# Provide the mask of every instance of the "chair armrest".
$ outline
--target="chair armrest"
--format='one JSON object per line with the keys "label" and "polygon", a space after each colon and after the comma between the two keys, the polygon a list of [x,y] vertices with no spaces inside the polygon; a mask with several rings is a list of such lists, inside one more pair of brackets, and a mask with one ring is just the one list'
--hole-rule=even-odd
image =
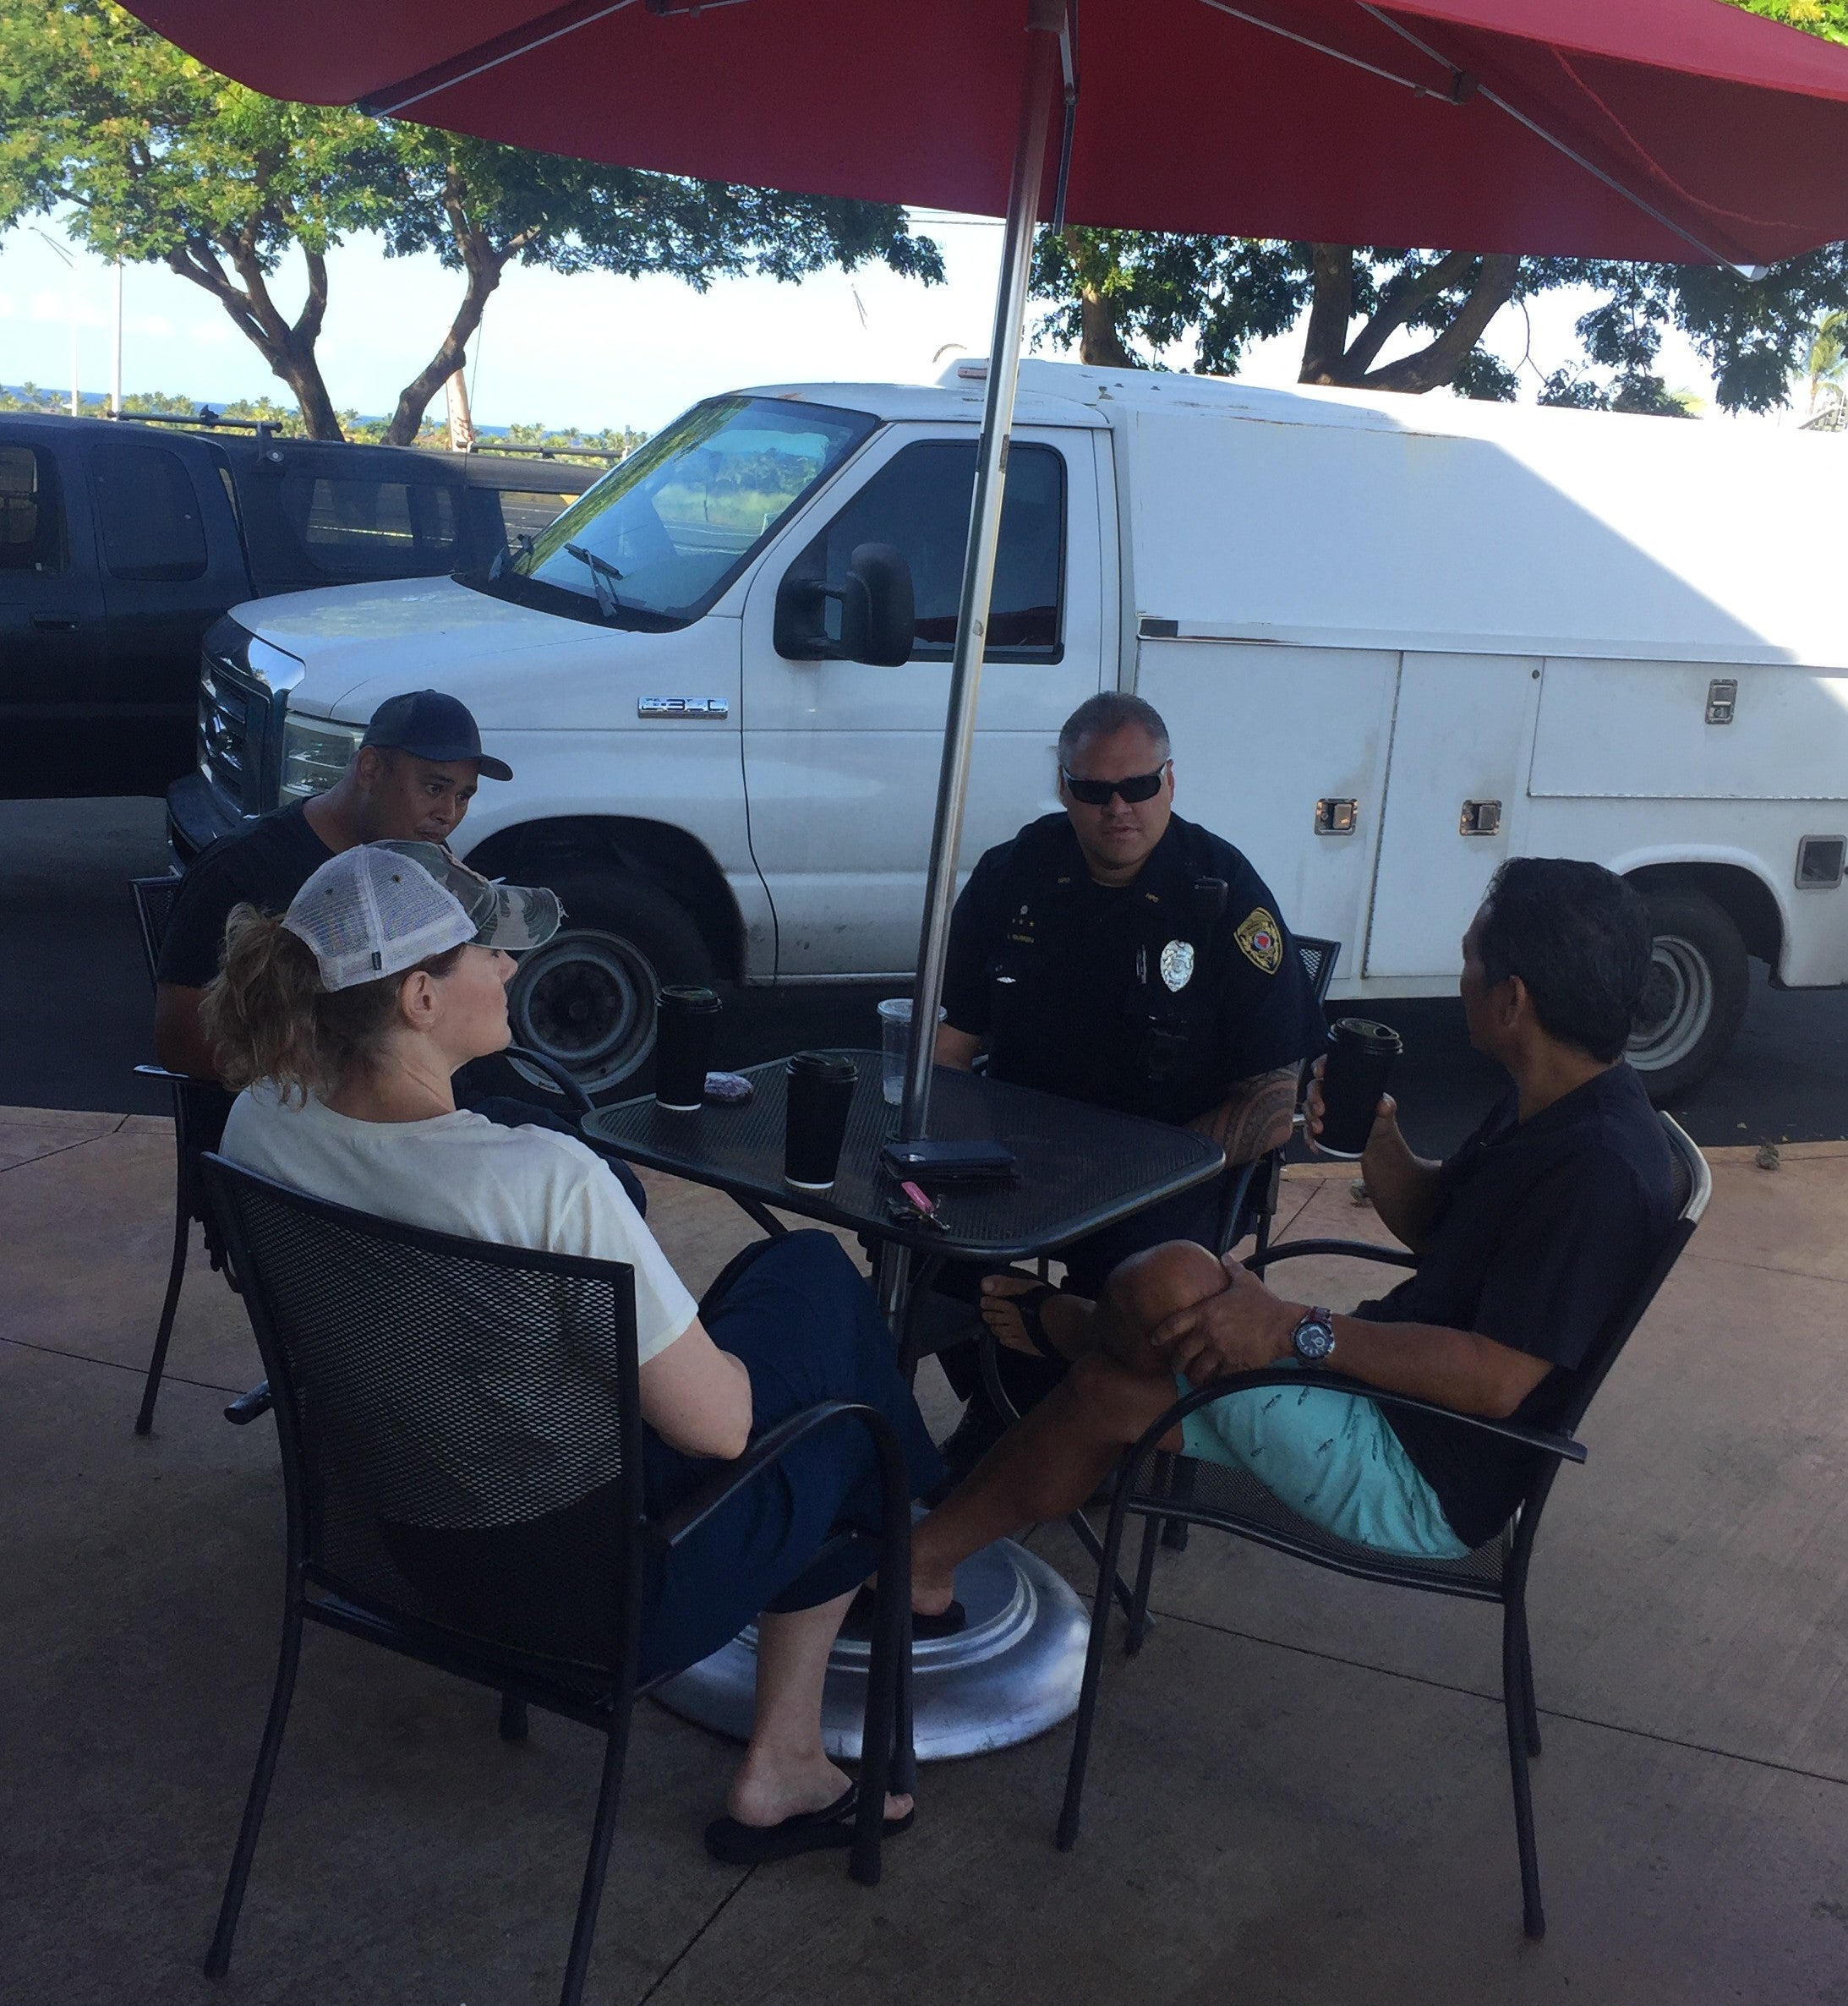
{"label": "chair armrest", "polygon": [[1172,1427],[1191,1413],[1227,1394],[1272,1385],[1301,1389],[1305,1386],[1370,1400],[1381,1406],[1434,1415],[1471,1427],[1528,1448],[1582,1465],[1588,1460],[1585,1446],[1567,1435],[1452,1409],[1419,1397],[1385,1390],[1339,1374],[1305,1373],[1302,1369],[1286,1366],[1264,1369],[1228,1376],[1195,1390],[1175,1403],[1144,1435],[1137,1446],[1138,1460],[1145,1443],[1152,1447]]}
{"label": "chair armrest", "polygon": [[648,1528],[648,1537],[670,1551],[752,1480],[809,1435],[841,1418],[853,1418],[867,1428],[889,1479],[895,1470],[902,1482],[904,1465],[897,1435],[884,1415],[869,1404],[829,1400],[790,1416],[750,1446],[743,1455],[724,1467],[722,1473],[670,1513]]}
{"label": "chair armrest", "polygon": [[154,1063],[137,1063],[133,1069],[136,1075],[165,1082],[174,1086],[216,1084],[185,1073],[177,1072]]}
{"label": "chair armrest", "polygon": [[522,1063],[545,1074],[557,1089],[574,1114],[581,1116],[592,1112],[594,1105],[582,1086],[563,1066],[544,1055],[514,1043],[505,1047],[496,1056]]}
{"label": "chair armrest", "polygon": [[1404,1249],[1349,1240],[1314,1238],[1283,1243],[1247,1258],[1243,1265],[1260,1276],[1273,1262],[1313,1255],[1365,1260],[1412,1270],[1419,1265],[1419,1257]]}

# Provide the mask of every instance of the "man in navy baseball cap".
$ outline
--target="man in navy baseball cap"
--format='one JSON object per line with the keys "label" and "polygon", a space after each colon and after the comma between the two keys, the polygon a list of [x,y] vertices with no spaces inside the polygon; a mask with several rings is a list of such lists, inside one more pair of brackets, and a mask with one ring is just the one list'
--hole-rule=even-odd
{"label": "man in navy baseball cap", "polygon": [[448,693],[427,689],[391,697],[376,708],[344,773],[325,793],[291,801],[223,837],[194,861],[176,900],[161,945],[157,974],[155,1041],[161,1063],[198,1077],[212,1077],[211,1057],[199,1022],[199,999],[221,965],[227,920],[235,906],[246,902],[269,914],[283,912],[306,879],[333,855],[358,845],[387,840],[448,844],[483,777],[507,782],[512,769],[483,752],[477,723],[466,705]]}
{"label": "man in navy baseball cap", "polygon": [[503,762],[483,753],[476,720],[459,699],[431,688],[388,698],[375,713],[361,741],[362,746],[404,751],[420,759],[440,763],[473,761],[480,774],[502,782],[512,779],[511,769]]}

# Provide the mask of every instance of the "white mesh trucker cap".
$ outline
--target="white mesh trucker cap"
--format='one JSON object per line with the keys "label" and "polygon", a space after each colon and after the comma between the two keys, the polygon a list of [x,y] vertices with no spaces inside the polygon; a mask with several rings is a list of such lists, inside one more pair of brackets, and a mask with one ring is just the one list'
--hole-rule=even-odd
{"label": "white mesh trucker cap", "polygon": [[336,855],[309,877],[292,901],[282,922],[314,953],[323,991],[336,992],[396,974],[458,945],[471,943],[515,951],[540,945],[555,932],[563,916],[558,899],[550,890],[494,883],[459,863],[438,844],[388,842],[358,846]]}

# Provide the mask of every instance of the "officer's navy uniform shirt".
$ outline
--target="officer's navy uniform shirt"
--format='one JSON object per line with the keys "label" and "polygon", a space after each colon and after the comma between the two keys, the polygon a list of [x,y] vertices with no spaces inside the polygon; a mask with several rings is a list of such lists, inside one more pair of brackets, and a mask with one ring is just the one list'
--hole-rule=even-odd
{"label": "officer's navy uniform shirt", "polygon": [[[1441,1208],[1417,1271],[1385,1298],[1360,1306],[1356,1315],[1375,1320],[1425,1323],[1471,1331],[1554,1365],[1512,1419],[1540,1428],[1555,1425],[1578,1390],[1580,1369],[1628,1304],[1665,1244],[1677,1214],[1670,1149],[1637,1074],[1619,1063],[1521,1123],[1512,1089],[1443,1167]],[[1532,1453],[1468,1425],[1386,1406],[1381,1409],[1461,1539],[1475,1546],[1494,1536],[1518,1502],[1533,1470]]]}
{"label": "officer's navy uniform shirt", "polygon": [[990,1077],[1182,1125],[1225,1101],[1235,1083],[1320,1053],[1326,1042],[1326,1022],[1273,896],[1242,853],[1215,834],[1176,816],[1131,884],[1107,888],[1092,881],[1068,817],[1062,812],[1037,820],[981,857],[954,909],[943,996],[948,1024],[988,1041]]}

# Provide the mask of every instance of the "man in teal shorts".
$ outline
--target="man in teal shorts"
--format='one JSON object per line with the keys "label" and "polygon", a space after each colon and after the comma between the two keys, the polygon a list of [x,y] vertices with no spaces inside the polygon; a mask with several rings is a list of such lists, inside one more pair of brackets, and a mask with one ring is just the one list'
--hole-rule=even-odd
{"label": "man in teal shorts", "polygon": [[[1115,1462],[1189,1386],[1278,1364],[1301,1368],[1304,1385],[1235,1393],[1191,1415],[1171,1448],[1246,1468],[1297,1512],[1342,1539],[1407,1556],[1456,1558],[1494,1538],[1523,1494],[1530,1467],[1526,1451],[1444,1416],[1397,1410],[1315,1383],[1326,1371],[1467,1413],[1549,1426],[1570,1401],[1577,1375],[1666,1244],[1675,1213],[1670,1152],[1638,1076],[1621,1061],[1650,964],[1650,927],[1638,894],[1601,866],[1529,857],[1503,865],[1464,937],[1461,992],[1472,1042],[1511,1074],[1511,1089],[1458,1151],[1442,1162],[1419,1158],[1403,1140],[1391,1098],[1381,1099],[1360,1169],[1381,1221],[1420,1257],[1418,1270],[1390,1294],[1347,1315],[1280,1298],[1237,1262],[1184,1242],[1154,1248],[1117,1270],[1084,1326],[1072,1371],[918,1528],[914,1547],[914,1606],[926,1614],[947,1605],[955,1564],[996,1537],[1076,1509]],[[1311,1142],[1320,1129],[1320,1093],[1312,1088],[1307,1113]]]}

